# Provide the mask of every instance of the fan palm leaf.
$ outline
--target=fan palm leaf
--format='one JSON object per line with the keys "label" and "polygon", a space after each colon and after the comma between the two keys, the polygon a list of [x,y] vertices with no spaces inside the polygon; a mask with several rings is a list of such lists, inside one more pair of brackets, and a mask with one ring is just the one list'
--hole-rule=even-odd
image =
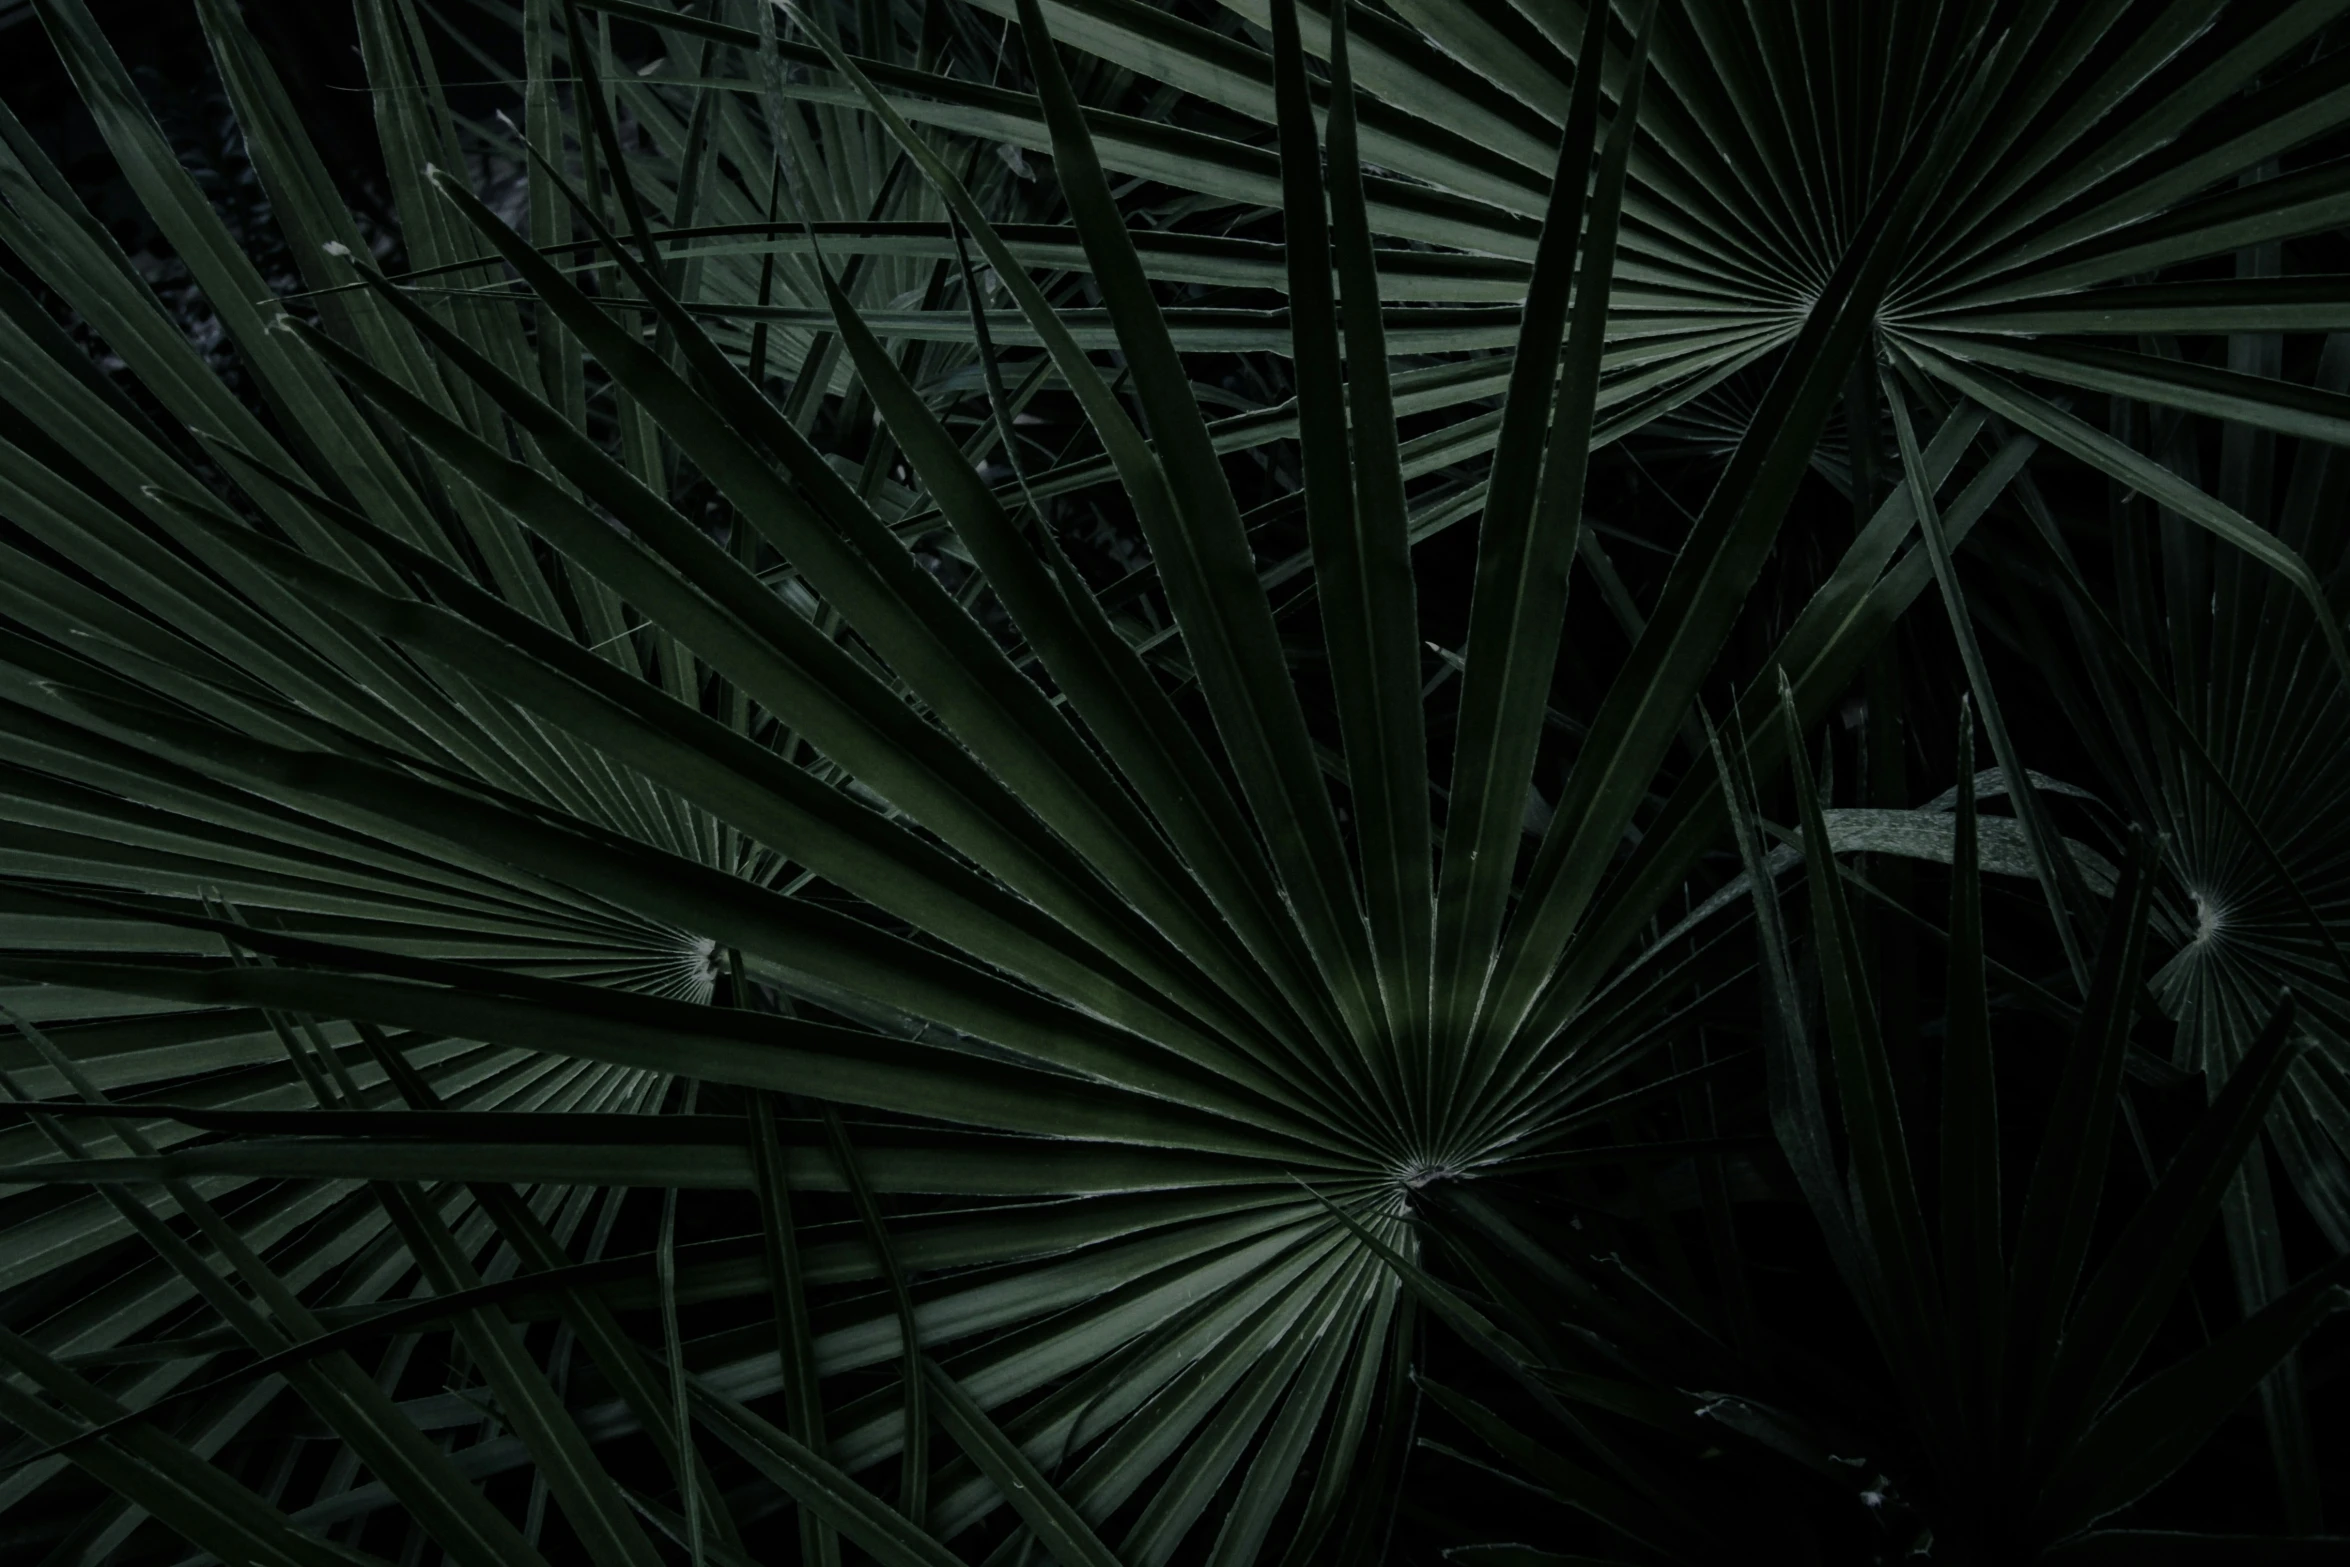
{"label": "fan palm leaf", "polygon": [[[2339,221],[2328,168],[2210,194],[2335,125],[2322,62],[2292,71],[2339,6],[2022,8],[1904,7],[1847,58],[1815,15],[1754,29],[1697,8],[1266,7],[1271,47],[1127,0],[980,5],[1017,23],[1033,94],[939,69],[961,8],[782,11],[527,0],[520,128],[465,125],[408,0],[357,7],[411,269],[380,272],[235,6],[200,0],[207,38],[312,291],[279,302],[209,209],[80,0],[38,8],[125,176],[197,279],[259,395],[250,407],[212,373],[29,135],[0,123],[0,239],[47,294],[0,292],[0,609],[10,1170],[1,1245],[25,1438],[4,1505],[56,1504],[80,1465],[119,1497],[63,1532],[103,1556],[153,1517],[217,1553],[314,1562],[433,1542],[463,1563],[735,1555],[787,1503],[807,1557],[941,1562],[953,1543],[1129,1563],[1375,1551],[1382,1486],[1408,1444],[1413,1319],[1395,1284],[1425,1192],[1551,1155],[1653,1085],[1659,1053],[1747,964],[1700,864],[1730,820],[1691,723],[1747,599],[1858,359],[1887,352],[1950,402],[1768,660],[1816,718],[1918,595],[1970,530],[2042,442],[2137,483],[2146,464],[2042,394],[2115,384],[2306,436],[2335,414],[2287,387],[2027,345],[2048,299]],[[1751,367],[1771,378],[1633,638],[1544,802],[1551,687],[1590,453]],[[1458,717],[1430,726],[1411,548],[1466,515],[1482,518]],[[1289,439],[1304,453],[1305,550],[1268,566],[1222,459]],[[1148,558],[1135,580],[1097,590],[1040,504],[1111,480]],[[337,1440],[325,1463],[242,1488],[203,1460],[262,1448],[278,1376]],[[1295,402],[1211,420],[1185,352],[1282,354]],[[1117,175],[1152,180],[1196,215],[1274,208],[1287,239],[1134,233]],[[646,1242],[627,1189],[752,1193],[730,1239]],[[2310,599],[2301,556],[2192,485],[2163,501]],[[1077,407],[1089,444],[1045,465],[1025,455],[1006,368]],[[1723,722],[1762,769],[1784,749],[1776,680],[1752,679]],[[1220,113],[1214,133],[1085,104],[1138,78]],[[2170,331],[2236,292],[2103,301],[2105,331]],[[1012,168],[941,131],[1048,155],[1063,223],[1041,224]],[[528,167],[525,230],[464,177],[479,145]],[[1283,619],[1316,603],[1334,724]],[[610,24],[651,27],[672,51],[662,72],[626,70]],[[1626,1456],[1594,1485],[1656,1497],[1684,1491]],[[122,361],[135,398],[51,318],[54,300]],[[1285,295],[1280,309],[1181,303],[1201,284]],[[635,1440],[662,1462],[641,1487],[597,1448]],[[2073,864],[2027,821],[2012,868]],[[897,1509],[854,1477],[897,1457]],[[958,436],[955,400],[986,390],[987,417]],[[660,1312],[659,1354],[614,1315]]]}

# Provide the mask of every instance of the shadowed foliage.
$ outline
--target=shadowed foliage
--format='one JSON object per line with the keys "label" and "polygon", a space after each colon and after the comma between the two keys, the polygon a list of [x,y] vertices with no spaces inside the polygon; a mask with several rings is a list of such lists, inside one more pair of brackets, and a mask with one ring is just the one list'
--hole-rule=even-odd
{"label": "shadowed foliage", "polygon": [[1778,1538],[1793,1561],[2331,1560],[2342,1434],[2323,1393],[2350,1239],[2350,969],[2340,844],[2350,304],[2342,0],[1837,0],[1746,6],[1510,0],[355,0],[379,172],[328,152],[259,6],[188,0],[253,187],[224,204],[83,0],[31,6],[140,226],[106,223],[33,125],[0,125],[0,1422],[0,1537],[40,1561],[947,1564],[1717,1563]]}

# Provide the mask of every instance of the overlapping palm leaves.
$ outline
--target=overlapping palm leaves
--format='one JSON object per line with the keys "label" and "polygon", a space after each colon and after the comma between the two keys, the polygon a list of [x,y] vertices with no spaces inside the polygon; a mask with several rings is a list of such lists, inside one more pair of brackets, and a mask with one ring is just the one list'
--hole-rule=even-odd
{"label": "overlapping palm leaves", "polygon": [[[858,7],[852,61],[831,18],[526,4],[528,234],[477,200],[415,10],[398,0],[359,7],[418,289],[379,278],[232,5],[200,4],[258,165],[319,292],[317,324],[283,313],[204,208],[78,0],[43,0],[42,14],[128,177],[193,270],[269,405],[265,422],[209,377],[107,237],[11,124],[0,240],[137,378],[132,399],[22,291],[5,296],[8,926],[16,1047],[9,1279],[29,1286],[6,1412],[36,1447],[3,1483],[14,1506],[79,1464],[116,1493],[68,1542],[103,1555],[152,1516],[224,1558],[318,1562],[400,1542],[391,1506],[461,1562],[538,1560],[551,1497],[565,1544],[602,1563],[651,1560],[657,1535],[725,1560],[753,1524],[678,1438],[689,1421],[798,1512],[802,1551],[932,1563],[984,1521],[1004,1555],[1136,1562],[1374,1549],[1379,1485],[1407,1433],[1409,1324],[1382,1249],[1408,1254],[1417,1194],[1553,1149],[1652,1084],[1671,1011],[1736,979],[1736,945],[1645,942],[1727,820],[1688,720],[1856,358],[1881,340],[1957,403],[1777,649],[1802,714],[1819,714],[1947,559],[1902,548],[1916,519],[1953,549],[2043,441],[2137,481],[2140,465],[2014,377],[2124,391],[2309,433],[2337,415],[2304,393],[2033,342],[2037,333],[2259,327],[2266,304],[2225,290],[2046,300],[2337,220],[2328,170],[2203,195],[2333,125],[2323,66],[2290,70],[2339,8],[2128,7],[1906,8],[1830,69],[1831,106],[1785,90],[1829,42],[1815,16],[1749,33],[1692,8],[1269,7],[1270,50],[1124,0],[1014,5],[1035,95],[934,71],[944,8]],[[1519,868],[1590,451],[1749,365],[1773,378],[1580,743],[1541,842]],[[1317,734],[1219,454],[1296,439],[1336,734]],[[1107,610],[1034,508],[1111,478],[1138,525],[1169,623],[1142,636]],[[1457,720],[1429,735],[1410,543],[1470,513],[1482,529]],[[625,1186],[750,1190],[759,1234],[602,1260]],[[282,1375],[342,1443],[323,1472],[236,1485],[203,1459],[254,1430]],[[1110,173],[1286,213],[1286,243],[1129,234]],[[1255,141],[1085,110],[1055,40],[1266,128]],[[903,345],[979,337],[1079,404],[1099,453],[1045,469],[1023,460],[1005,366]],[[971,157],[921,124],[1050,153],[1068,227],[999,228]],[[1193,347],[1291,355],[1295,405],[1209,423],[1179,357]],[[2299,559],[2209,495],[2164,500],[2305,595]],[[887,433],[845,468],[807,435],[827,388],[863,398]],[[695,62],[662,81],[617,72],[602,18],[654,24]],[[1726,723],[1760,768],[1780,752],[1775,688],[1757,682]],[[773,1323],[686,1338],[678,1302],[773,1298]],[[1166,284],[1277,289],[1286,313],[1165,306]],[[637,1431],[668,1478],[624,1485],[591,1447]],[[934,406],[974,369],[991,412],[965,437]],[[560,1318],[552,1374],[515,1346],[510,1313]],[[419,1399],[401,1372],[421,1351],[463,1384]],[[1068,309],[1029,269],[1081,275],[1099,311]],[[895,1508],[846,1476],[901,1456]],[[724,541],[676,506],[689,491],[723,500]],[[1451,755],[1441,828],[1431,820],[1430,745]],[[612,1311],[664,1307],[658,1353]],[[493,1431],[451,1454],[418,1424]],[[1488,454],[1491,483],[1425,480]]]}
{"label": "overlapping palm leaves", "polygon": [[[2275,1007],[2183,1135],[2167,1146],[2150,1190],[2119,1227],[2096,1225],[2139,1013],[2156,857],[2144,839],[2112,892],[2112,912],[2033,1147],[2001,1132],[2001,1056],[2013,1066],[2029,1047],[2001,1049],[1990,997],[1969,712],[1964,715],[1952,843],[1948,1008],[1934,1102],[1903,1105],[1897,1062],[1923,1060],[1920,1039],[1886,1036],[1855,932],[1855,901],[1834,861],[1808,863],[1810,961],[1801,960],[1772,887],[1766,841],[1740,761],[1723,760],[1766,971],[1771,1125],[1877,1356],[1867,1365],[1755,1306],[1771,1286],[1729,1250],[1714,1291],[1658,1313],[1648,1284],[1609,1259],[1538,1241],[1539,1215],[1504,1190],[1445,1196],[1447,1233],[1493,1316],[1399,1258],[1411,1288],[1559,1421],[1531,1430],[1458,1390],[1432,1388],[1438,1406],[1508,1470],[1599,1524],[1608,1548],[1688,1560],[1690,1500],[1626,1477],[1625,1452],[1703,1475],[1721,1510],[1809,1534],[1785,1488],[1849,1497],[1844,1516],[1882,1546],[1958,1562],[2310,1560],[2340,1545],[2094,1526],[2158,1486],[2200,1447],[2314,1325],[2350,1305],[2350,1259],[2337,1259],[2152,1376],[2138,1373],[2300,1050],[2291,1002]],[[1793,754],[1803,844],[1835,841],[1798,743]],[[1498,1547],[1460,1552],[1464,1561],[1544,1560]],[[1828,1559],[1849,1559],[1857,1543],[1823,1529]],[[1798,966],[1818,970],[1818,1004],[1808,1004]]]}
{"label": "overlapping palm leaves", "polygon": [[[2087,598],[2070,545],[2051,527],[2035,576],[2058,595],[2074,638],[2058,694],[2094,738],[2109,790],[2164,844],[2166,962],[2156,983],[2166,1009],[2179,1018],[2178,1064],[2198,1071],[2225,1072],[2252,1046],[2265,1000],[2288,986],[2307,997],[2303,1028],[2323,1044],[2295,1069],[2269,1122],[2269,1137],[2300,1203],[2337,1250],[2349,1239],[2341,1165],[2345,1136],[2339,1067],[2345,971],[2339,948],[2342,913],[2331,801],[2343,694],[2329,671],[2311,665],[2308,611],[2271,583],[2246,578],[2240,559],[2206,553],[2172,518],[2140,497],[2119,491],[2107,520],[2119,593],[2110,612]],[[2305,439],[2281,467],[2273,437],[2250,426],[2230,426],[2219,446],[2221,495],[2331,577],[2339,568],[2339,465],[2326,444]],[[2222,1210],[2245,1311],[2256,1311],[2286,1286],[2277,1204],[2265,1161],[2250,1161]],[[2316,1486],[2297,1382],[2289,1371],[2262,1389],[2291,1512],[2312,1516]],[[2203,455],[2181,440],[2177,417],[2119,406],[2113,423],[2133,444],[2184,477],[2198,478]],[[2282,341],[2269,333],[2232,337],[2230,362],[2275,371]],[[2331,336],[2316,368],[2320,388],[2338,387],[2345,361]],[[2240,275],[2275,269],[2275,249],[2256,246],[2236,258]],[[2046,629],[2018,623],[2002,628],[2028,648],[2047,649]],[[2149,351],[2176,350],[2175,341],[2153,337]]]}
{"label": "overlapping palm leaves", "polygon": [[[1919,127],[1944,115],[1943,153],[1924,220],[1895,238],[1881,321],[1960,388],[2004,385],[2007,373],[2210,411],[2218,395],[2242,395],[2252,420],[2323,422],[2324,400],[2080,348],[2018,341],[2049,335],[2327,328],[2343,308],[2338,284],[2128,286],[2167,267],[2328,228],[2339,218],[2339,171],[2326,162],[2294,171],[2282,188],[2231,189],[2240,176],[2292,156],[2339,125],[2335,63],[2318,57],[2338,10],[2330,5],[2107,4],[1790,8],[1775,26],[1673,7],[1657,21],[1654,80],[1629,169],[1599,408],[1603,435],[1632,427],[1793,342]],[[1411,0],[1392,15],[1359,9],[1353,24],[1368,219],[1393,244],[1377,255],[1394,349],[1506,347],[1538,244],[1587,9],[1492,0]],[[1041,13],[1061,41],[1266,129],[1249,140],[1093,115],[1094,142],[1105,167],[1241,212],[1280,201],[1271,79],[1264,55],[1231,37],[1139,0],[1052,0]],[[898,70],[877,78],[908,118],[1049,150],[1044,113],[1030,100]],[[1278,287],[1286,274],[1277,244],[1187,239],[1179,256],[1142,248],[1151,274],[1174,283]],[[1418,402],[1484,414],[1458,433],[1461,454],[1492,449],[1506,358]],[[1286,320],[1174,312],[1177,340],[1287,352]],[[1620,92],[1631,23],[1617,19],[1606,44],[1602,112]],[[1327,55],[1330,6],[1300,6],[1305,46]],[[796,88],[823,102],[851,102],[851,89],[837,83]],[[1263,26],[1268,4],[1230,0],[1227,9]],[[612,13],[653,21],[660,9],[614,0]],[[1954,82],[1977,75],[1955,123]],[[664,25],[701,37],[720,29],[672,18]],[[1463,309],[1499,297],[1481,329]],[[985,0],[984,9],[1010,18],[1014,0]],[[951,311],[931,330],[960,332]],[[2236,527],[2218,511],[2203,526]]]}

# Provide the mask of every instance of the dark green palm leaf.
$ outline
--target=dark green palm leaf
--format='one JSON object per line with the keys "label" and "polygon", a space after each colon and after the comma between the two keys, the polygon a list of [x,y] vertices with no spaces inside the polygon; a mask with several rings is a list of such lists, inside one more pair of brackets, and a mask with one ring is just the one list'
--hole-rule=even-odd
{"label": "dark green palm leaf", "polygon": [[[2173,551],[2236,608],[2194,655],[2278,700],[2224,737],[2186,670],[2163,665],[2254,811],[2324,765],[2285,743],[2341,706],[2327,460],[2271,516],[2238,448],[2283,437],[2316,454],[2348,432],[2339,351],[2309,386],[2252,352],[2206,365],[2170,337],[2338,326],[2339,280],[2203,279],[2202,262],[2340,225],[2340,168],[2303,159],[2350,116],[2329,4],[1532,5],[1518,0],[1047,0],[490,4],[457,29],[407,0],[355,5],[406,268],[379,268],[263,45],[231,0],[195,8],[306,292],[281,300],[219,218],[81,0],[36,5],[125,180],[211,306],[242,380],[217,376],[29,132],[0,120],[0,427],[0,1002],[11,1008],[0,1245],[6,1418],[25,1435],[0,1510],[70,1505],[76,1465],[121,1500],[59,1538],[143,1557],[164,1528],[223,1558],[315,1563],[438,1549],[464,1563],[761,1558],[1106,1562],[1376,1560],[1414,1456],[1424,1306],[1566,1433],[1555,1452],[1465,1392],[1431,1399],[1625,1551],[1709,1560],[1730,1536],[1695,1518],[1708,1432],[1811,1460],[1888,1418],[1773,1337],[1730,1278],[1771,1129],[1895,1378],[1920,1492],[1978,1483],[2038,1410],[2030,1487],[1982,1538],[2047,1545],[2164,1475],[2336,1300],[2258,1244],[2262,1196],[2230,1186],[2264,1117],[2297,1182],[2317,1182],[2344,1137],[2338,1003],[2309,944],[2104,864],[2000,725],[1991,734],[2016,817],[1819,798],[1804,743],[1931,584],[1986,720],[1999,718],[1959,550],[2062,460],[2150,496],[2117,576]],[[1953,1052],[1935,1162],[1883,1023],[1855,851],[1955,867]],[[2153,900],[2176,959],[2155,985],[2217,1095],[2133,1230],[2091,1248]],[[2013,1236],[2001,1229],[1991,985],[2089,1039],[2057,1103],[2094,1134],[2045,1155]],[[2149,1381],[2131,1381],[2214,1211],[2262,1288],[2247,1324]],[[1544,1257],[1539,1219],[1478,1189],[1605,1169],[1645,1238],[1612,1273]],[[1977,871],[2036,878],[2060,933],[2107,931],[2097,984],[1991,967]],[[1710,489],[1688,519],[1596,516],[1601,480],[1699,430]],[[2175,766],[2134,773],[2198,897],[2243,845]],[[479,124],[436,61],[513,34],[519,116]],[[2087,397],[2229,422],[2219,485]],[[1477,520],[1460,650],[1429,653],[1432,539]],[[2256,1030],[2281,977],[2309,998],[2314,1065]],[[1861,523],[1821,549],[1789,518],[1824,477]],[[1881,366],[1902,475],[1881,498],[1866,401]],[[2207,956],[2219,930],[2258,932],[2259,980]],[[1663,1185],[1687,1173],[1707,1253],[1694,1263]],[[1772,884],[1801,859],[1812,917],[1789,919]],[[481,168],[528,196],[522,220],[457,171]],[[2075,1295],[2105,1358],[2065,1346]],[[1798,832],[1762,819],[1786,769]],[[2000,1398],[1952,1389],[2007,1365]]]}

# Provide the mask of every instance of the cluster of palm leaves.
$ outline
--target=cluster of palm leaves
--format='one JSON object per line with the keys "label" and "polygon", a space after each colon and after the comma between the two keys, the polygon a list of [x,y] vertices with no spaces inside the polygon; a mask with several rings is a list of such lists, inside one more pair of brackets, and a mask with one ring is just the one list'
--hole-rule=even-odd
{"label": "cluster of palm leaves", "polygon": [[[190,0],[302,283],[274,292],[191,178],[84,0],[33,1],[115,162],[201,294],[242,378],[231,386],[21,123],[0,126],[0,1424],[0,1541],[26,1562],[916,1564],[1717,1563],[1777,1541],[1789,1561],[2321,1561],[2337,1429],[2309,1352],[2350,1297],[2350,654],[2341,631],[2350,498],[2350,283],[2322,269],[2350,208],[2350,0],[1260,0],[354,1],[401,252],[370,247],[236,0]],[[2184,1497],[2199,1463],[2254,1477],[2252,1501]]]}

